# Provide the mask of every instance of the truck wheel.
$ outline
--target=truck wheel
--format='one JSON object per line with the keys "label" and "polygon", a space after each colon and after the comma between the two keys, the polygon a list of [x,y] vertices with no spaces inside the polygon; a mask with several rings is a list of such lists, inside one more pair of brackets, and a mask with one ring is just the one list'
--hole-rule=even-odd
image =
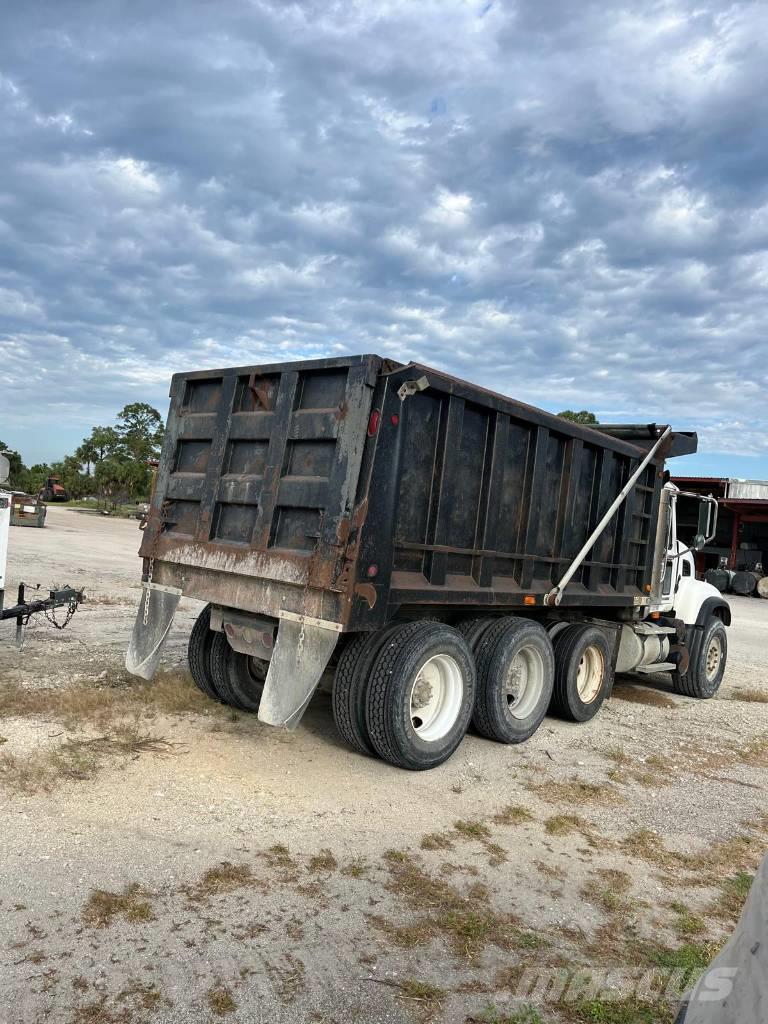
{"label": "truck wheel", "polygon": [[464,637],[470,649],[474,652],[483,636],[489,628],[499,621],[499,618],[489,617],[475,617],[462,620],[454,626]]}
{"label": "truck wheel", "polygon": [[[236,652],[232,649],[224,633],[215,632],[211,646],[211,671],[215,687],[220,694],[223,701],[234,708],[246,711],[258,711],[259,704],[268,663]],[[250,667],[249,662],[257,663],[254,667]]]}
{"label": "truck wheel", "polygon": [[352,638],[341,653],[335,674],[332,692],[332,710],[335,724],[342,737],[353,749],[366,756],[375,756],[376,752],[371,743],[366,722],[366,702],[369,676],[374,662],[387,638],[401,624],[393,624],[371,633],[361,634]]}
{"label": "truck wheel", "polygon": [[554,673],[554,659],[552,645],[546,631],[538,622],[522,618],[506,617],[489,628],[481,639],[476,651],[478,679],[473,725],[482,736],[504,743],[519,743],[528,739],[538,728],[547,712],[552,692]]}
{"label": "truck wheel", "polygon": [[211,699],[221,702],[221,698],[214,684],[211,668],[211,646],[215,634],[210,629],[211,607],[209,603],[203,610],[198,617],[193,627],[188,644],[188,659],[190,671],[194,682],[198,689]]}
{"label": "truck wheel", "polygon": [[708,699],[715,695],[721,684],[727,661],[727,633],[722,620],[713,616],[706,621],[697,650],[691,657],[688,669],[685,673],[671,672],[674,691],[679,694],[700,699]]}
{"label": "truck wheel", "polygon": [[366,700],[366,721],[371,744],[382,759],[393,765],[411,770],[426,770],[440,765],[452,755],[465,735],[471,717],[475,691],[475,669],[474,660],[466,642],[458,631],[443,623],[432,621],[399,624],[384,641],[371,673]]}
{"label": "truck wheel", "polygon": [[612,681],[611,658],[609,643],[603,631],[596,627],[584,624],[575,624],[569,626],[557,635],[554,642],[555,664],[555,679],[551,707],[553,713],[576,722],[586,722],[596,715],[610,690]]}

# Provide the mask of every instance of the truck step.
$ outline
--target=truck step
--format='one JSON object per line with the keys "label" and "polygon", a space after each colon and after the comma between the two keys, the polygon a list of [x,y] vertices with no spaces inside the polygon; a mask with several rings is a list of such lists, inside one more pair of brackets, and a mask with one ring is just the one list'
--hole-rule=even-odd
{"label": "truck step", "polygon": [[674,670],[677,666],[673,663],[669,662],[657,663],[649,665],[644,665],[636,667],[633,671],[640,674],[654,674],[656,673]]}

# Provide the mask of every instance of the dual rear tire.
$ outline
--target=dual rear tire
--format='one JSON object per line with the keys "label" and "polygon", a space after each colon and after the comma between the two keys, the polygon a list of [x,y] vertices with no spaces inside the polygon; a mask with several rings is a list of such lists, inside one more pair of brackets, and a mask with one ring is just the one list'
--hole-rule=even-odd
{"label": "dual rear tire", "polygon": [[233,650],[223,633],[212,631],[210,626],[211,606],[207,605],[195,622],[189,641],[188,656],[190,671],[196,686],[208,697],[241,710],[257,712],[268,667],[268,662]]}

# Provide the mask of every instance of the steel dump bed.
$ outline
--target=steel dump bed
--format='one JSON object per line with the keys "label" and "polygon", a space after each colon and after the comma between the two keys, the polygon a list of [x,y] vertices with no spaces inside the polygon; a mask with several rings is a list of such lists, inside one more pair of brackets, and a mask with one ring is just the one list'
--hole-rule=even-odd
{"label": "steel dump bed", "polygon": [[[370,630],[411,607],[434,606],[439,611],[540,605],[660,435],[660,427],[589,429],[415,363],[402,365],[373,355],[352,357],[178,374],[173,378],[168,425],[150,514],[141,549],[154,583],[217,605],[276,618],[301,616],[348,630]],[[645,603],[651,581],[664,456],[695,451],[695,435],[671,434],[650,462],[562,595],[562,606],[614,607]]]}

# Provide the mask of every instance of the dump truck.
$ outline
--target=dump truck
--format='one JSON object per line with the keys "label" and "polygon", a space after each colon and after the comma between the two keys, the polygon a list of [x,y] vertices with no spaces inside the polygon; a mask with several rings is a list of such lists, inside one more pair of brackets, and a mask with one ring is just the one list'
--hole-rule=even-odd
{"label": "dump truck", "polygon": [[337,728],[352,749],[416,771],[440,765],[456,750],[468,728],[500,743],[519,743],[532,736],[548,712],[580,723],[592,719],[610,693],[616,672],[667,673],[676,692],[695,698],[713,697],[725,671],[730,608],[716,589],[695,577],[693,555],[716,532],[717,502],[701,495],[697,535],[686,540],[677,536],[676,504],[681,492],[668,481],[664,460],[696,451],[697,435],[656,424],[583,426],[419,364],[361,356],[175,374],[167,429],[141,547],[143,592],[126,660],[129,672],[151,679],[182,595],[206,603],[189,638],[189,664],[195,684],[211,698],[256,713],[263,723],[295,729],[320,681],[332,677],[332,709]]}

